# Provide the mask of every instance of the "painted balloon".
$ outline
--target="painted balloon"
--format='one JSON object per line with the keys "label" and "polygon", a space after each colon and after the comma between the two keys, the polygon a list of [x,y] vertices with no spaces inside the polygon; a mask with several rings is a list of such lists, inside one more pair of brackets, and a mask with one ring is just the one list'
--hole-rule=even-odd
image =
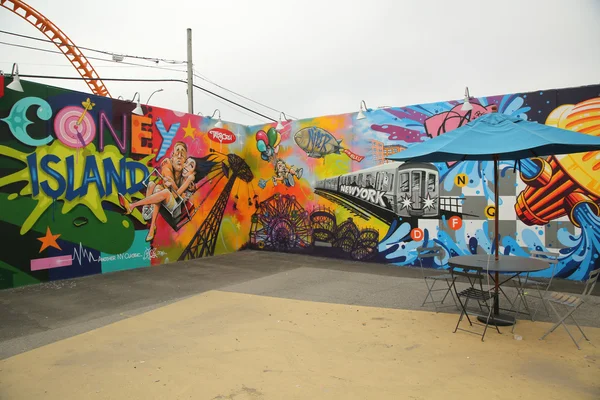
{"label": "painted balloon", "polygon": [[265,144],[268,143],[268,138],[266,133],[262,130],[261,130],[257,132],[255,136],[257,141],[258,141],[262,140]]}
{"label": "painted balloon", "polygon": [[262,140],[258,140],[257,143],[257,148],[261,153],[266,151],[267,149],[267,147],[264,141]]}
{"label": "painted balloon", "polygon": [[268,137],[268,144],[272,146],[274,146],[277,139],[277,136],[278,134],[275,128],[270,128],[268,131],[267,135]]}
{"label": "painted balloon", "polygon": [[274,146],[274,153],[277,154],[278,154],[279,149],[279,145],[278,144],[275,148]]}
{"label": "painted balloon", "polygon": [[261,154],[261,158],[266,161],[270,160],[269,159],[269,157],[265,154],[267,153],[263,152]]}

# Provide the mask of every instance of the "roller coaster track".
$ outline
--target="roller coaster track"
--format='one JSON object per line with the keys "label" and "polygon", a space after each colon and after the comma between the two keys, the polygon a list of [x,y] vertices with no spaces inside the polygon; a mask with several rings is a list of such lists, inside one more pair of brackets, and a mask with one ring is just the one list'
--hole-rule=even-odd
{"label": "roller coaster track", "polygon": [[57,46],[79,73],[93,93],[100,96],[111,97],[110,93],[89,61],[77,46],[69,39],[67,35],[52,22],[32,7],[20,0],[0,0],[0,5],[10,11],[16,14],[34,26]]}
{"label": "roller coaster track", "polygon": [[372,215],[374,215],[379,218],[380,217],[374,214],[366,208],[353,203],[349,201],[340,194],[324,189],[315,189],[314,193],[344,208],[349,211],[354,215],[368,221]]}

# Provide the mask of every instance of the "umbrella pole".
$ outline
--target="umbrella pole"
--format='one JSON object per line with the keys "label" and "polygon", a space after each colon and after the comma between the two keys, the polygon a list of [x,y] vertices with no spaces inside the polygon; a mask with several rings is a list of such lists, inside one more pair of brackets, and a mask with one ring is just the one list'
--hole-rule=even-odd
{"label": "umbrella pole", "polygon": [[[498,157],[496,154],[494,157],[494,185],[495,207],[495,239],[494,237],[495,245],[495,261],[497,262],[499,259],[499,166]],[[495,295],[494,314],[497,315],[499,314],[499,274],[497,270],[495,273]]]}
{"label": "umbrella pole", "polygon": [[[495,203],[494,228],[495,235],[494,236],[494,258],[496,265],[498,265],[499,257],[499,156],[495,154],[493,158],[494,164],[494,199]],[[494,268],[495,272],[494,277],[494,317],[494,321],[487,321],[487,318],[483,317],[478,317],[479,321],[481,322],[493,324],[497,326],[506,326],[513,325],[515,322],[514,318],[500,313],[499,300],[499,275],[498,268]],[[489,258],[488,260],[488,267],[489,265]]]}

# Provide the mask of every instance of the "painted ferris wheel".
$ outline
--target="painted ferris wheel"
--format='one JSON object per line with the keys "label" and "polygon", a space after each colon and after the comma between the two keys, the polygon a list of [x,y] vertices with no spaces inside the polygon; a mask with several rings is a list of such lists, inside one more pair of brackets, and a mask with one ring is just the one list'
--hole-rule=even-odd
{"label": "painted ferris wheel", "polygon": [[293,195],[282,195],[278,193],[260,203],[256,212],[251,218],[250,242],[252,246],[262,249],[281,251],[287,251],[298,248],[308,248],[311,244],[312,230],[308,214]]}

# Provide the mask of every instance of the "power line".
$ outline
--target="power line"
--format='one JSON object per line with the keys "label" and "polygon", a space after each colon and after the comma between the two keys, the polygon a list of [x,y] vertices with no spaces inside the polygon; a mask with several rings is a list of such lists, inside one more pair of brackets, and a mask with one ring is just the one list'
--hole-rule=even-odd
{"label": "power line", "polygon": [[[74,46],[80,49],[99,53],[114,56],[133,58],[146,60],[148,61],[152,61],[156,63],[160,61],[167,63],[174,64],[185,64],[185,61],[171,60],[159,58],[139,56],[115,53],[102,50],[79,46]],[[1,30],[0,29],[0,33],[29,39],[38,41],[51,43],[57,45],[61,44],[48,39],[37,38],[32,36]]]}
{"label": "power line", "polygon": [[[205,81],[214,85],[224,90],[254,103],[262,106],[275,112],[280,113],[281,111],[273,108],[262,103],[254,100],[238,93],[232,90],[226,88],[209,79],[209,78],[205,76],[200,74],[194,69],[194,76]],[[286,114],[295,119],[299,119],[290,114]]]}
{"label": "power line", "polygon": [[204,93],[203,94],[212,99],[224,105],[229,108],[247,116],[257,121],[263,122],[263,120],[251,114],[241,110],[238,110],[232,106],[221,100],[210,95],[211,94]]}
{"label": "power line", "polygon": [[[91,57],[86,57],[87,59],[122,64],[146,68],[151,68],[171,71],[180,72],[186,72],[185,70],[181,70],[173,68],[164,67],[152,65],[146,65],[127,62],[124,61],[120,62],[113,60],[89,56]],[[48,53],[64,55],[61,51],[45,49],[34,47],[1,41],[0,40],[0,44],[15,47],[44,52]]]}
{"label": "power line", "polygon": [[[60,64],[42,63],[38,63],[18,62],[19,67],[23,65],[40,66],[57,67],[74,69],[72,65]],[[102,68],[135,68],[140,67],[143,65],[139,65],[96,65],[97,67]],[[166,68],[162,69],[178,72],[187,72],[184,70]],[[0,64],[8,64],[12,66],[13,62],[5,61],[0,61]],[[113,62],[112,60],[104,60],[102,61]],[[143,66],[145,67],[154,67],[152,66]]]}
{"label": "power line", "polygon": [[[280,113],[280,111],[222,86],[198,73],[193,75],[199,78],[239,97],[252,102],[273,111]],[[177,72],[187,72],[184,70],[146,65],[93,57],[87,57],[87,59],[128,65],[134,67],[141,67],[161,69]],[[45,49],[1,41],[0,44],[15,47],[38,51],[55,54],[64,54],[60,51]],[[199,89],[211,94],[216,97],[221,98],[238,106],[270,120],[274,120],[273,119],[221,96],[198,86],[194,85]],[[57,43],[51,40],[38,38],[30,36],[2,30],[0,30],[0,33],[29,39],[41,42],[51,43],[56,45]],[[147,60],[171,62],[175,60],[169,60],[137,56],[123,55],[125,57],[129,57]],[[109,55],[115,55],[115,53],[84,47],[78,46],[79,49],[83,49]],[[292,116],[290,117],[297,118]]]}
{"label": "power line", "polygon": [[[213,81],[194,70],[194,76],[195,76],[222,89],[239,97],[259,105],[275,112],[280,113],[281,111],[273,108],[222,86]],[[120,61],[103,59],[92,57],[86,57],[89,59],[110,62],[135,66],[171,70],[178,72],[187,72],[181,70],[161,67],[157,66],[151,66]],[[42,42],[51,43],[56,45],[57,43],[51,40],[39,38],[31,36],[3,30],[0,30],[0,33]],[[52,53],[61,54],[61,52],[54,50],[49,50],[22,45],[4,42],[0,41],[1,44]],[[137,56],[123,55],[125,57],[129,57],[155,61],[162,60],[160,61],[170,62],[175,60],[169,60]],[[115,53],[85,47],[77,46],[79,49],[83,49],[109,55],[115,55]],[[290,117],[297,119],[295,116],[290,115]],[[186,63],[182,61],[181,63]]]}
{"label": "power line", "polygon": [[[195,72],[193,75],[224,90],[242,98],[262,106],[275,112],[280,113],[281,111],[254,100],[222,86],[204,76]],[[88,59],[93,60],[122,64],[134,67],[152,68],[184,73],[187,71],[173,68],[169,68],[151,65],[146,65],[127,62],[120,62],[113,60],[89,56]],[[63,55],[61,51],[45,49],[12,43],[0,41],[0,44],[32,50]],[[41,41],[54,43],[54,42],[42,39],[32,38],[33,39]],[[101,66],[98,67],[119,67],[117,66]],[[293,118],[298,119],[298,118],[291,115],[288,115]],[[1,33],[5,33],[5,31],[0,30]],[[14,34],[18,36],[25,36],[23,35]]]}
{"label": "power line", "polygon": [[[277,122],[276,120],[263,114],[213,92],[194,83],[193,87],[217,97],[228,102],[253,113],[273,122]],[[143,79],[137,78],[102,78],[103,81],[132,82],[178,82],[187,84],[187,81],[180,79],[159,79],[147,78]],[[19,74],[20,77],[27,78],[49,79],[72,80],[85,80],[81,77],[71,77],[39,75]]]}

